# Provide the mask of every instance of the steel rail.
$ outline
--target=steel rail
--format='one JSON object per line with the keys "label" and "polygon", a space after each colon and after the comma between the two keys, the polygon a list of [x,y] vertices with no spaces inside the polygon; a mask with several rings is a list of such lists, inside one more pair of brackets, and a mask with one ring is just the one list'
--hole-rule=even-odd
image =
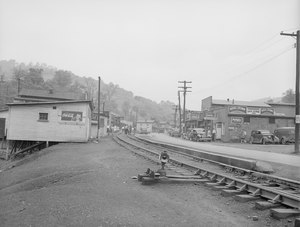
{"label": "steel rail", "polygon": [[[197,172],[201,177],[210,179],[211,182],[214,182],[220,185],[225,185],[228,189],[232,188],[236,188],[237,191],[250,193],[250,195],[265,198],[269,200],[274,203],[280,203],[298,210],[300,209],[300,196],[298,196],[289,192],[285,192],[282,190],[274,189],[274,187],[269,187],[259,184],[249,182],[233,177],[211,171],[204,168],[200,168],[196,166],[182,162],[182,161],[170,158],[170,162],[176,165],[197,171]],[[118,140],[129,145],[145,151],[150,153],[153,155],[157,156],[160,155],[151,150],[137,145],[129,142],[117,135]]]}
{"label": "steel rail", "polygon": [[[168,146],[172,146],[172,148],[167,148],[172,150],[172,152],[178,153],[197,160],[205,161],[229,168],[230,168],[245,172],[248,174],[254,174],[257,176],[262,177],[266,179],[271,181],[275,181],[279,183],[283,183],[286,185],[293,187],[300,188],[300,182],[295,180],[290,179],[277,176],[275,176],[251,170],[239,167],[226,164],[212,160],[207,159],[192,155],[176,150],[171,149],[175,147],[180,150],[180,147],[176,147],[175,145],[166,145]],[[145,142],[143,143],[150,143],[154,146],[161,147],[159,142],[153,142],[149,140],[143,139],[135,136],[135,137],[130,136],[133,140]],[[184,147],[184,149],[189,149],[186,147]],[[194,148],[190,150],[194,151]],[[167,144],[162,144],[165,145]]]}

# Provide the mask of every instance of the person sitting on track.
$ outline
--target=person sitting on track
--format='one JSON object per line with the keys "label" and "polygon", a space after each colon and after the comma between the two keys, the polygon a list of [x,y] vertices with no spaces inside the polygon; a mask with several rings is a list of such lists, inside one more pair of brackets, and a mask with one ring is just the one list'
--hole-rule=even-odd
{"label": "person sitting on track", "polygon": [[165,163],[166,164],[169,160],[169,153],[168,155],[167,151],[163,151],[163,153],[162,151],[159,157],[160,162],[161,160],[162,170],[164,170]]}

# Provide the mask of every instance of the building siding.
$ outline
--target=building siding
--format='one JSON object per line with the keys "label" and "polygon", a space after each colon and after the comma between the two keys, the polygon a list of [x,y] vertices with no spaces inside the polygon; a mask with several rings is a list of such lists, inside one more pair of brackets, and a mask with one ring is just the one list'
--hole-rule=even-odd
{"label": "building siding", "polygon": [[[91,120],[89,109],[89,105],[86,103],[70,103],[66,104],[28,105],[12,106],[10,107],[8,131],[7,140],[19,140],[42,141],[73,142],[85,142],[89,139],[91,128],[90,124]],[[82,112],[82,121],[76,122],[66,121],[62,120],[62,111],[67,111]],[[39,121],[39,113],[48,113],[48,121]]]}

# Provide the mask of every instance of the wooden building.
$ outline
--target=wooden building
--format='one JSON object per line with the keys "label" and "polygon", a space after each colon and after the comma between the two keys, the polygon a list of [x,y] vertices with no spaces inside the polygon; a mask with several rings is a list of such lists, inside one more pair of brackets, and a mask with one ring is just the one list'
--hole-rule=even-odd
{"label": "wooden building", "polygon": [[84,100],[73,101],[57,101],[35,102],[23,102],[6,104],[9,108],[8,114],[7,135],[7,140],[14,141],[41,141],[64,142],[87,142],[91,134],[91,116],[92,102]]}
{"label": "wooden building", "polygon": [[99,113],[95,112],[92,114],[91,131],[91,138],[97,138],[97,136],[102,137],[107,135],[107,129],[109,126],[109,115],[107,111],[103,112],[105,113],[101,112],[100,111],[99,128],[99,133],[98,130],[98,114]]}

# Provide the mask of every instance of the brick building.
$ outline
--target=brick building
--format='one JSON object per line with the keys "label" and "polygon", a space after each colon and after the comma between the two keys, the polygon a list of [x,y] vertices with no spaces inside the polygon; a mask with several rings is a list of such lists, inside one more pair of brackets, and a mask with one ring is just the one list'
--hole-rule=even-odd
{"label": "brick building", "polygon": [[228,100],[220,100],[214,99],[210,96],[202,100],[202,107],[203,117],[201,125],[205,127],[207,130],[216,129],[216,139],[219,139],[225,142],[234,141],[238,141],[243,130],[247,131],[247,138],[249,138],[251,131],[257,129],[266,129],[272,132],[277,128],[287,126],[293,127],[295,124],[295,105],[293,104],[271,103],[255,102]]}

